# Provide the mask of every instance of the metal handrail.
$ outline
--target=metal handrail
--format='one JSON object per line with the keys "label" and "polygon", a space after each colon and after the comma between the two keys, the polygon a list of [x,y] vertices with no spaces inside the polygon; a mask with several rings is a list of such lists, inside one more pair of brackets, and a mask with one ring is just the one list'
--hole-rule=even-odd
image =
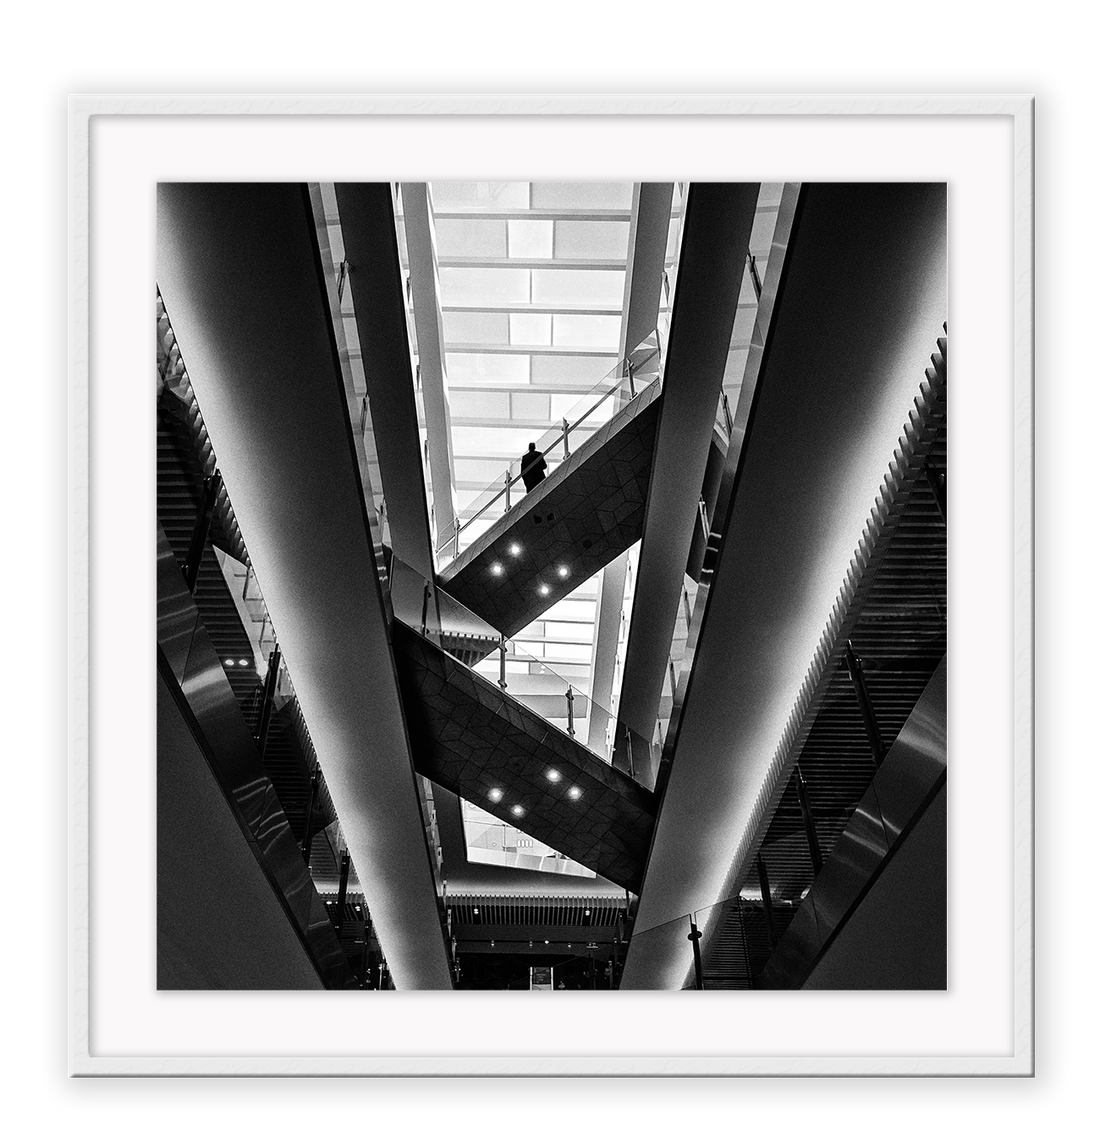
{"label": "metal handrail", "polygon": [[[504,495],[506,499],[506,511],[511,509],[510,494],[512,486],[534,467],[533,463],[522,468],[516,476],[511,475],[511,464],[506,468],[507,475],[502,489],[478,509],[474,514],[464,521],[455,520],[453,536],[448,538],[443,548],[453,540],[455,547],[455,558],[458,558],[458,543],[461,531],[475,521]],[[587,409],[571,424],[563,417],[563,431],[542,449],[542,454],[552,451],[559,443],[568,442],[568,433],[582,424],[608,397],[620,390],[622,383],[621,378],[618,383],[604,392],[594,404]],[[629,357],[616,364],[627,364],[630,385],[632,392],[624,407],[632,401],[637,394],[633,382],[635,368]],[[650,355],[657,355],[659,364],[659,349],[653,348]],[[659,383],[659,369],[658,379],[652,383]],[[571,454],[567,450],[566,459]]]}

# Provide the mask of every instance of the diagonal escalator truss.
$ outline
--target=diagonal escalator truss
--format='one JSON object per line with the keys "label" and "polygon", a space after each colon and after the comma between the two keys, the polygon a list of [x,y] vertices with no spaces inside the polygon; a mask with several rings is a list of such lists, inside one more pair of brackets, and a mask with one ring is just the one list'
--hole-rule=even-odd
{"label": "diagonal escalator truss", "polygon": [[634,893],[640,885],[655,821],[656,799],[653,794],[605,762],[564,731],[547,722],[515,698],[398,620],[393,623],[393,645],[415,766],[419,773],[490,813],[512,821],[526,833]]}

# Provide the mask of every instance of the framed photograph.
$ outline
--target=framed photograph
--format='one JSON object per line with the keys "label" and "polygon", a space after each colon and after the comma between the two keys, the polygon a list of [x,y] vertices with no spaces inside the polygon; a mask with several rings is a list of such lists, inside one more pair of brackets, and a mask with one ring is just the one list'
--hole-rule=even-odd
{"label": "framed photograph", "polygon": [[[1033,399],[1034,96],[80,96],[70,96],[70,1075],[664,1076],[1033,1075]],[[490,695],[551,726],[605,757],[618,778],[596,781],[638,837],[665,813],[665,839],[576,850],[498,777],[464,788],[452,743],[419,772],[463,799],[464,860],[518,878],[557,874],[615,909],[624,884],[623,915],[576,918],[577,931],[539,960],[514,947],[517,987],[495,945],[512,931],[504,920],[481,941],[476,897],[451,888],[450,955],[466,962],[467,988],[401,987],[417,951],[383,954],[364,921],[348,994],[298,989],[286,964],[204,975],[199,944],[169,965],[156,949],[165,878],[182,871],[189,885],[174,907],[178,932],[244,922],[231,894],[203,883],[201,852],[166,844],[175,815],[158,796],[158,669],[150,652],[159,605],[147,522],[158,518],[149,377],[152,298],[158,301],[159,390],[182,402],[191,390],[180,355],[230,369],[219,333],[252,303],[271,315],[265,343],[281,362],[309,332],[259,252],[284,207],[277,187],[296,187],[335,325],[334,360],[356,417],[362,488],[399,461],[376,442],[402,413],[378,372],[407,369],[426,434],[415,462],[452,496],[430,505],[435,577],[420,591],[391,536],[395,497],[366,497],[388,604],[412,632],[411,660],[456,653]],[[736,673],[790,669],[754,739],[739,716],[721,731],[742,750],[776,741],[750,797],[716,761],[689,793],[660,768],[674,732],[703,758],[715,755],[707,732],[680,716],[689,673],[677,658],[651,741],[631,736],[621,663],[604,694],[593,678],[602,594],[567,593],[616,557],[627,561],[615,611],[637,591],[652,625],[658,613],[625,508],[613,523],[621,545],[599,566],[560,552],[521,587],[548,598],[507,608],[519,527],[553,529],[564,483],[629,423],[638,434],[675,352],[675,323],[703,360],[709,324],[690,320],[722,288],[748,324],[723,336],[725,416],[701,426],[729,460],[769,430],[752,396],[793,225],[819,263],[786,287],[813,299],[825,344],[889,371],[884,292],[945,315],[923,356],[932,387],[917,403],[861,395],[852,369],[850,407],[817,410],[819,472],[795,464],[814,442],[785,441],[792,454],[769,477],[821,516],[813,566],[785,603],[762,554],[736,590],[754,612],[797,610],[774,661],[746,660]],[[771,904],[828,912],[823,879],[770,888],[765,863],[786,869],[784,829],[759,839],[774,814],[788,814],[811,861],[819,845],[802,779],[805,716],[828,706],[815,674],[822,628],[833,637],[881,775],[893,737],[876,753],[874,711],[859,678],[897,668],[844,624],[834,602],[851,591],[865,521],[897,523],[874,493],[903,477],[911,444],[921,458],[921,507],[951,545],[944,597],[912,612],[950,614],[950,640],[923,642],[931,676],[947,646],[946,972],[918,972],[909,950],[920,905],[888,910],[878,975],[825,966],[782,983],[747,935],[782,947]],[[244,574],[239,616],[248,637],[224,674],[254,697],[255,733],[265,740],[284,671],[245,552],[223,536],[220,574]],[[326,924],[387,879],[365,834],[351,839],[335,817],[318,835],[311,889]],[[694,213],[717,235],[739,209],[722,187],[753,187],[742,258],[676,293],[690,186]],[[622,292],[643,257],[640,218],[653,209],[665,219],[655,257],[662,268],[652,389]],[[274,368],[249,398],[264,401],[272,479],[287,476],[307,416]],[[719,581],[705,550],[718,521],[762,536],[760,522],[731,515],[717,475],[680,541],[704,600]],[[238,424],[239,451],[217,451],[245,535],[263,549],[262,477],[245,469],[263,451]],[[707,847],[751,876],[708,880],[688,861],[647,913],[641,877],[668,860],[668,845]],[[378,308],[394,296],[420,355],[380,347],[356,321],[349,297]],[[305,657],[291,598],[261,555],[254,563],[291,665]],[[338,225],[346,210],[387,210],[398,263]],[[431,330],[417,284],[433,300],[450,436],[433,450]],[[897,421],[900,453],[861,457],[854,423]],[[949,329],[955,377],[949,457],[934,403]],[[577,803],[589,795],[583,760],[515,778],[549,780]],[[744,978],[717,953],[691,961],[700,938],[737,931]],[[673,519],[683,493],[658,452],[648,486]],[[393,934],[414,904],[386,889],[376,928]],[[369,833],[377,842],[404,802],[379,787]],[[217,263],[223,301],[189,292],[195,266]],[[432,717],[446,693],[409,726],[420,755],[432,754]],[[876,241],[906,286],[866,278]],[[193,389],[212,436],[234,413],[206,404],[198,369]],[[690,625],[690,599],[680,653],[714,673]],[[633,927],[633,988],[618,957],[623,919]],[[343,681],[313,666],[315,705]],[[340,201],[340,187],[384,187],[366,203]],[[692,683],[713,710],[734,692]],[[738,811],[715,816],[705,794],[718,790]],[[655,208],[638,187],[671,187],[668,204]],[[241,186],[221,223],[215,198],[233,183]],[[907,250],[932,227],[937,256]],[[328,770],[337,814],[344,795],[335,761]],[[339,854],[353,852],[364,876],[350,881]],[[821,826],[826,860],[844,830]],[[586,279],[579,294],[560,295],[569,273]],[[590,1020],[612,1030],[599,1039],[577,1033]],[[699,434],[687,414],[665,433]],[[178,569],[188,575],[187,537],[179,533]],[[858,795],[837,810],[866,821]],[[408,802],[434,828],[437,806]],[[264,355],[258,342],[232,368]],[[736,623],[723,643],[736,659]]]}

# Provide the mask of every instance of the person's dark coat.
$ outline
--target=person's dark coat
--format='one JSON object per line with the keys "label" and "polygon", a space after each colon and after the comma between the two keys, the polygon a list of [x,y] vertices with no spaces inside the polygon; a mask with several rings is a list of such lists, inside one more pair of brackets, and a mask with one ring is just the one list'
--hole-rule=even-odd
{"label": "person's dark coat", "polygon": [[520,459],[520,469],[525,488],[528,492],[545,479],[547,471],[547,464],[541,452],[530,448]]}

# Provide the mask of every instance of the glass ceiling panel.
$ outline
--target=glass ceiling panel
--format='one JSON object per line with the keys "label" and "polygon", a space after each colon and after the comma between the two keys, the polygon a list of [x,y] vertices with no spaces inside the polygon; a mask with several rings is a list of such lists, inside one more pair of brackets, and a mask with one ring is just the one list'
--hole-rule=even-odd
{"label": "glass ceiling panel", "polygon": [[507,224],[504,220],[486,219],[436,219],[435,224],[437,257],[445,259],[452,257],[507,257]]}
{"label": "glass ceiling panel", "polygon": [[587,346],[617,350],[621,332],[621,318],[599,316],[558,314],[553,317],[553,344],[557,346],[574,347]]}
{"label": "glass ceiling panel", "polygon": [[509,319],[507,313],[485,313],[443,312],[443,331],[446,342],[471,344],[494,345],[508,344],[509,334]]}
{"label": "glass ceiling panel", "polygon": [[431,186],[433,209],[437,212],[477,210],[495,211],[525,209],[530,206],[530,184],[526,182],[433,182]]}
{"label": "glass ceiling panel", "polygon": [[[625,282],[625,270],[576,270],[538,269],[531,271],[531,300],[538,303],[573,307],[596,306],[612,306],[621,307]],[[502,271],[512,273],[517,271]]]}
{"label": "glass ceiling panel", "polygon": [[441,304],[445,306],[451,305],[522,304],[531,300],[531,271],[523,269],[499,268],[464,268],[448,267],[439,269]]}
{"label": "glass ceiling panel", "polygon": [[554,222],[554,257],[577,259],[589,258],[596,259],[608,258],[623,259],[627,257],[629,241],[629,222],[600,222],[559,220]]}
{"label": "glass ceiling panel", "polygon": [[449,385],[527,384],[531,376],[531,358],[521,354],[484,354],[447,352],[446,359]]}
{"label": "glass ceiling panel", "polygon": [[554,257],[553,236],[554,222],[545,220],[507,220],[507,257],[523,259],[550,258]]}
{"label": "glass ceiling panel", "polygon": [[509,343],[515,345],[528,345],[547,346],[551,345],[552,329],[552,316],[548,314],[524,314],[511,313],[509,317]]}
{"label": "glass ceiling panel", "polygon": [[533,209],[609,209],[630,210],[632,204],[633,182],[535,182],[530,185],[530,204]]}

